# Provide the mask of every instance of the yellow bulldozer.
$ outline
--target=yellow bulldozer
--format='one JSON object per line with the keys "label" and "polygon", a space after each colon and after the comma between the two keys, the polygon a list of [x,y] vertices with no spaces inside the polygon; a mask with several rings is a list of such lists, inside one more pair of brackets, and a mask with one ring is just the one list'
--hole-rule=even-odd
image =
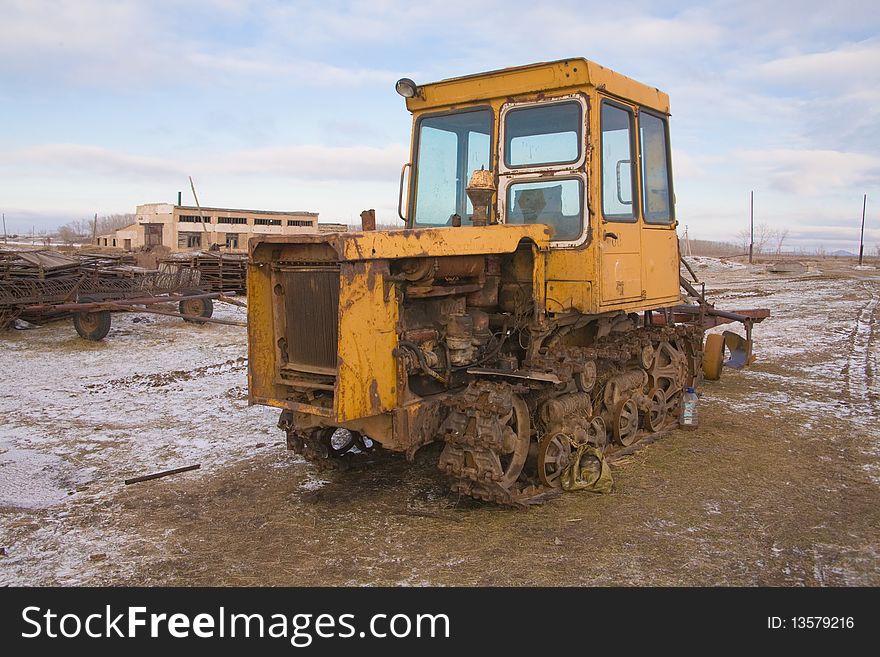
{"label": "yellow bulldozer", "polygon": [[[345,459],[348,454],[380,448],[412,456],[424,445],[440,442],[438,465],[458,493],[501,504],[526,505],[601,478],[605,457],[634,447],[677,424],[683,392],[703,380],[704,330],[732,320],[745,324],[745,339],[731,332],[727,342],[740,365],[751,360],[751,325],[766,316],[766,311],[720,312],[680,272],[669,140],[669,96],[582,58],[505,69],[420,85],[405,77],[395,85],[413,116],[411,158],[401,172],[398,212],[406,228],[375,231],[375,216],[366,211],[363,231],[304,235],[264,235],[251,240],[248,278],[249,402],[282,408],[279,427],[286,431],[288,447],[312,459]],[[706,348],[706,372],[716,377],[724,350],[724,337],[715,334]]]}

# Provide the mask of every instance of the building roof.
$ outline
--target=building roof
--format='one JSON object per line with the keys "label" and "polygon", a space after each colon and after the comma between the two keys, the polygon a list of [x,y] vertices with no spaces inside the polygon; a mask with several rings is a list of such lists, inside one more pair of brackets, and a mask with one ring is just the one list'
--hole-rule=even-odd
{"label": "building roof", "polygon": [[[250,214],[279,215],[296,215],[314,217],[318,217],[318,212],[300,211],[282,211],[232,208],[222,208],[202,206],[201,208],[202,212],[232,212]],[[195,206],[176,206],[172,206],[179,210],[190,210],[198,214],[199,208]]]}

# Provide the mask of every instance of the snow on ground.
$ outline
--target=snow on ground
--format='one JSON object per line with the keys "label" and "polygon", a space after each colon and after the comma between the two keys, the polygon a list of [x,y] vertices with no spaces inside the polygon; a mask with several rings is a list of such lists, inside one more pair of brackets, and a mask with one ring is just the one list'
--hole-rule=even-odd
{"label": "snow on ground", "polygon": [[[80,340],[69,320],[29,330],[14,330],[1,333],[0,392],[0,509],[9,509],[0,515],[0,547],[6,547],[8,556],[0,560],[0,583],[32,583],[38,571],[47,571],[63,582],[72,565],[64,555],[112,553],[125,544],[124,538],[100,531],[100,517],[91,531],[66,522],[70,505],[87,502],[99,509],[124,487],[123,479],[198,463],[202,469],[175,477],[204,477],[222,466],[251,456],[256,447],[279,442],[276,410],[247,404],[246,357],[246,328],[213,324],[196,325],[157,315],[115,313],[108,338],[98,343]],[[7,545],[10,526],[27,520],[25,509],[50,509],[37,536],[51,545],[53,534],[64,547],[46,555],[45,545]],[[246,309],[217,303],[214,317],[245,319]]]}
{"label": "snow on ground", "polygon": [[[880,342],[877,333],[877,313],[880,302],[880,281],[875,277],[856,279],[840,277],[818,280],[813,272],[797,276],[778,276],[771,274],[716,276],[707,287],[707,297],[723,309],[769,308],[772,314],[769,319],[755,325],[753,333],[756,362],[748,374],[757,380],[770,380],[776,383],[739,401],[728,397],[718,401],[729,406],[740,404],[744,411],[757,403],[764,405],[770,414],[777,407],[797,409],[821,422],[825,417],[840,420],[865,439],[859,442],[861,451],[874,459],[872,480],[880,485],[880,469],[875,458],[880,454],[880,436],[875,421],[880,414]],[[801,378],[796,396],[779,391],[783,379],[789,382]],[[729,324],[714,328],[710,332],[730,330],[745,335],[740,324]]]}
{"label": "snow on ground", "polygon": [[[178,555],[201,543],[203,535],[184,537],[176,525],[134,531],[119,518],[133,518],[151,506],[127,507],[124,478],[200,463],[201,469],[138,486],[156,486],[139,490],[177,508],[170,481],[209,481],[231,465],[253,458],[257,450],[267,448],[262,464],[282,468],[301,461],[281,446],[282,435],[276,428],[277,410],[246,405],[246,337],[244,327],[184,324],[180,319],[144,314],[114,314],[110,336],[98,344],[79,339],[69,320],[38,328],[0,333],[0,513],[0,544],[8,555],[0,558],[0,584],[94,584],[119,582],[170,554]],[[849,272],[847,276],[775,275],[754,267],[702,257],[708,293],[721,309],[770,308],[772,317],[755,328],[757,362],[734,386],[702,388],[707,404],[732,409],[770,424],[792,409],[801,411],[803,441],[822,441],[821,458],[852,462],[855,449],[862,453],[868,486],[880,483],[880,439],[875,422],[880,413],[880,377],[876,319],[880,298],[880,279],[872,272]],[[332,487],[325,478],[307,468],[304,479],[281,491],[286,496]],[[216,303],[216,317],[244,319],[244,309]],[[710,498],[704,512],[715,517],[726,510]],[[179,515],[198,514],[197,505],[181,504]],[[332,539],[339,526],[332,525],[315,540]],[[421,583],[421,574],[414,572],[408,584]],[[400,534],[387,533],[389,542],[403,540]],[[845,489],[848,480],[826,482]],[[400,557],[381,555],[382,565]]]}
{"label": "snow on ground", "polygon": [[704,273],[736,270],[746,270],[750,268],[749,265],[722,258],[702,256],[685,256],[684,260],[696,271],[701,269]]}

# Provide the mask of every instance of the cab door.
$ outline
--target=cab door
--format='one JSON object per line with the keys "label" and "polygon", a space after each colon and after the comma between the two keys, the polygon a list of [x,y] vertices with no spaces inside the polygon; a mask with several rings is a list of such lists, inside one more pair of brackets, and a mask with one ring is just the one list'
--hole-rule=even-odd
{"label": "cab door", "polygon": [[635,133],[635,113],[632,107],[608,98],[602,98],[600,113],[600,192],[601,200],[599,233],[596,237],[599,256],[600,306],[607,307],[643,298],[641,251],[642,239],[639,217]]}
{"label": "cab door", "polygon": [[672,188],[671,161],[669,145],[667,116],[642,108],[638,114],[638,141],[640,170],[642,227],[641,231],[642,277],[647,300],[677,302],[679,293],[679,256]]}

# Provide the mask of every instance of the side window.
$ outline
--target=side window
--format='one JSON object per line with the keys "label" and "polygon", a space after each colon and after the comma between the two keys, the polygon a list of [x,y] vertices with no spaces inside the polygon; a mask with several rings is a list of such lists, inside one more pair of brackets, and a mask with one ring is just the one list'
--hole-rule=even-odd
{"label": "side window", "polygon": [[631,111],[603,101],[601,111],[602,191],[602,200],[603,214],[606,219],[614,221],[636,221],[634,197],[634,179],[632,130],[633,116]]}
{"label": "side window", "polygon": [[451,214],[456,213],[457,193],[459,185],[457,166],[458,160],[459,137],[456,132],[433,127],[427,119],[422,123],[419,139],[419,166],[417,184],[415,215],[419,223],[441,225],[446,224]]}
{"label": "side window", "polygon": [[581,154],[581,140],[582,108],[578,102],[562,102],[551,104],[511,109],[506,115],[505,124],[505,162],[508,167],[542,166],[573,163],[579,161]]}
{"label": "side window", "polygon": [[642,181],[643,187],[644,221],[651,224],[669,224],[672,220],[672,213],[670,189],[669,158],[666,124],[665,120],[643,111],[640,115],[640,142],[642,158]]}

